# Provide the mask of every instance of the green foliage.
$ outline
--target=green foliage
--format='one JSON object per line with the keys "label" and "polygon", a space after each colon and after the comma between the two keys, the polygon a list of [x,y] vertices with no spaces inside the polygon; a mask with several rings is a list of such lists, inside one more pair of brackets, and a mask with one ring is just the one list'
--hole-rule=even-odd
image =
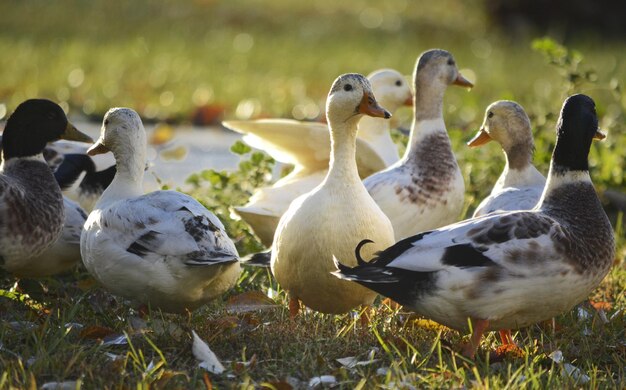
{"label": "green foliage", "polygon": [[191,175],[186,181],[193,187],[188,193],[197,199],[220,218],[223,222],[230,237],[234,240],[240,255],[257,252],[263,249],[262,245],[254,235],[250,227],[235,214],[233,207],[245,204],[256,188],[268,185],[271,179],[274,160],[263,152],[254,151],[242,141],[238,141],[230,147],[232,152],[242,157],[237,170],[232,172],[209,169]]}

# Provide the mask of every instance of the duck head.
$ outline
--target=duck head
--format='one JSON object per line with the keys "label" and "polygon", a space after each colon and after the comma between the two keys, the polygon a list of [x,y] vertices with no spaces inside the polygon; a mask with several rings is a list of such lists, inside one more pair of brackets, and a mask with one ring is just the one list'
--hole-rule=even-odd
{"label": "duck head", "polygon": [[445,50],[439,49],[431,49],[421,54],[417,61],[414,75],[414,79],[417,87],[420,83],[424,83],[428,81],[441,84],[442,86],[455,85],[471,88],[474,85],[462,75],[457,68],[455,60],[451,53]]}
{"label": "duck head", "polygon": [[353,122],[354,126],[363,115],[375,117],[379,117],[387,119],[391,117],[390,113],[379,105],[373,93],[370,82],[363,76],[359,74],[345,74],[338,77],[334,82],[329,93],[326,106],[327,119],[330,124],[337,123],[335,124]]}
{"label": "duck head", "polygon": [[138,150],[146,149],[146,133],[139,115],[133,110],[129,108],[111,108],[104,116],[100,137],[89,149],[86,154],[92,156],[112,151],[117,158],[119,152],[127,151],[127,153],[131,154]]}
{"label": "duck head", "polygon": [[514,147],[520,145],[533,144],[530,120],[522,107],[516,102],[505,100],[501,100],[493,103],[486,108],[482,126],[475,136],[466,144],[471,147],[479,147],[493,140],[499,143],[505,151],[509,151]]}
{"label": "duck head", "polygon": [[64,111],[58,104],[46,99],[29,99],[19,105],[7,121],[3,135],[2,146],[4,159],[33,156],[42,153],[47,143],[61,139],[85,142],[94,142],[91,138],[77,130],[68,120]]}
{"label": "duck head", "polygon": [[606,137],[598,127],[598,121],[595,106],[595,102],[588,96],[581,94],[577,94],[569,97],[564,101],[556,127],[557,135],[557,140],[552,158],[552,164],[557,170],[572,171],[588,171],[588,155],[591,144],[594,139],[601,140]]}
{"label": "duck head", "polygon": [[391,112],[395,111],[402,106],[413,106],[413,95],[411,91],[410,85],[402,74],[392,69],[381,69],[372,73],[367,77],[371,84],[377,98],[380,104]]}

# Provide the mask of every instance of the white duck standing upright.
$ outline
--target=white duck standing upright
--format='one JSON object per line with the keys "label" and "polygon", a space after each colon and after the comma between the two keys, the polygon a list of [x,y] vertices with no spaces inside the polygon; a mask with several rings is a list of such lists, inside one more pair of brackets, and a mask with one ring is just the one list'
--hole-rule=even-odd
{"label": "white duck standing upright", "polygon": [[355,264],[354,246],[364,239],[371,239],[378,243],[369,247],[367,256],[393,243],[393,230],[388,219],[368,194],[359,177],[355,159],[357,130],[357,124],[363,115],[389,118],[390,114],[378,105],[366,78],[357,74],[345,74],[335,80],[328,96],[326,110],[331,137],[331,154],[328,172],[323,182],[309,193],[294,200],[280,221],[274,239],[271,258],[272,271],[278,282],[290,295],[290,314],[295,315],[299,309],[299,300],[312,309],[326,313],[343,313],[360,305],[369,305],[377,295],[357,284],[338,280],[329,273],[333,270],[333,255],[342,256]]}
{"label": "white duck standing upright", "polygon": [[545,189],[537,206],[533,210],[496,213],[464,221],[404,239],[380,253],[369,263],[362,262],[354,268],[337,263],[339,278],[354,281],[398,302],[407,308],[447,326],[462,331],[469,331],[468,318],[473,326],[471,340],[463,349],[464,355],[473,358],[485,331],[524,327],[560,314],[588,297],[589,293],[598,286],[611,267],[615,254],[615,241],[611,225],[597,196],[588,171],[588,155],[593,138],[605,138],[599,130],[594,101],[586,95],[574,95],[565,100],[557,126],[557,140]]}
{"label": "white duck standing upright", "polygon": [[19,277],[36,277],[50,275],[61,272],[72,266],[79,259],[75,256],[69,259],[65,256],[41,256],[57,242],[63,230],[64,234],[60,239],[62,243],[66,233],[63,229],[66,212],[61,191],[51,171],[43,157],[43,151],[47,143],[63,138],[87,142],[92,141],[89,137],[77,131],[68,120],[62,108],[55,103],[44,99],[31,99],[20,104],[9,118],[3,133],[2,144],[2,164],[0,168],[0,266]]}
{"label": "white duck standing upright", "polygon": [[494,139],[502,147],[506,160],[504,170],[494,186],[489,196],[482,201],[474,212],[473,217],[481,216],[496,211],[525,210],[533,208],[539,200],[545,186],[546,179],[535,167],[532,162],[534,147],[533,137],[529,118],[523,108],[517,102],[503,100],[492,103],[486,110],[483,125],[474,138],[467,143],[471,147],[479,147]]}
{"label": "white duck standing upright", "polygon": [[414,115],[408,147],[403,158],[390,167],[365,179],[364,184],[372,197],[389,218],[394,228],[396,241],[419,232],[454,222],[458,217],[464,204],[464,185],[463,178],[452,149],[443,118],[443,97],[448,85],[473,86],[459,72],[451,54],[444,50],[435,49],[424,52],[417,60],[414,75],[415,92]]}
{"label": "white duck standing upright", "polygon": [[191,197],[175,191],[157,191],[143,195],[142,182],[146,161],[146,133],[137,112],[127,108],[113,108],[105,114],[100,139],[87,151],[91,155],[111,151],[115,156],[117,171],[111,184],[104,192],[88,218],[81,239],[81,252],[86,269],[110,291],[137,304],[148,305],[169,312],[182,312],[193,309],[214,298],[234,285],[240,272],[237,251],[218,218]]}
{"label": "white duck standing upright", "polygon": [[[264,245],[270,247],[279,220],[294,199],[318,186],[326,176],[330,155],[330,138],[327,124],[281,119],[263,119],[251,121],[227,121],[222,124],[235,131],[245,134],[244,141],[256,148],[264,150],[278,161],[294,165],[294,170],[271,186],[257,189],[246,205],[234,209],[253,229]],[[356,158],[359,175],[364,178],[391,165],[399,159],[398,149],[391,138],[389,121],[383,118],[364,116],[358,125],[358,134],[356,144]],[[381,105],[393,113],[402,106],[412,104],[412,95],[409,85],[400,73],[391,69],[382,69],[372,73],[368,77],[375,95]]]}

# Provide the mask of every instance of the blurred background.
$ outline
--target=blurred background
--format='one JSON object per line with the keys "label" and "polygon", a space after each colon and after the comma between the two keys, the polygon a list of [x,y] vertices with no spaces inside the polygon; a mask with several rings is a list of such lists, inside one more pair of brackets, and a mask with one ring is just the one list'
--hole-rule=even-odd
{"label": "blurred background", "polygon": [[[46,97],[61,103],[71,116],[98,123],[109,106],[127,106],[136,109],[148,125],[175,124],[174,130],[167,128],[154,142],[165,143],[180,125],[217,125],[222,119],[272,117],[321,120],[328,87],[340,73],[357,72],[367,74],[378,68],[392,67],[409,76],[419,53],[435,46],[452,51],[463,74],[476,84],[471,91],[451,87],[445,97],[445,119],[468,184],[468,205],[489,191],[503,164],[497,144],[480,151],[468,150],[463,144],[480,125],[486,105],[498,99],[514,99],[529,112],[537,138],[537,164],[545,173],[554,140],[554,122],[564,98],[575,91],[588,94],[596,100],[602,127],[610,133],[607,140],[592,150],[593,177],[600,189],[624,190],[623,153],[617,146],[624,138],[624,111],[626,103],[621,87],[626,73],[625,2],[605,1],[600,4],[582,0],[532,1],[461,0],[418,1],[400,0],[378,1],[320,0],[305,2],[286,0],[254,0],[242,1],[198,0],[189,1],[29,0],[0,2],[0,119],[5,118],[19,102],[30,97]],[[222,155],[223,162],[194,162],[194,169],[215,168],[236,169],[238,158]],[[393,118],[395,126],[409,127],[412,111],[406,108]],[[213,152],[225,151],[237,137],[226,136]],[[204,143],[211,144],[216,138],[205,137]]]}

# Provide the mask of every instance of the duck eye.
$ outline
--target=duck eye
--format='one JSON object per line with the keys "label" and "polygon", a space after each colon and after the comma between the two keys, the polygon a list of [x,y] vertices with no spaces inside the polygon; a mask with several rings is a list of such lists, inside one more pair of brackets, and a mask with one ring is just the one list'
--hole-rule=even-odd
{"label": "duck eye", "polygon": [[492,118],[494,114],[492,113],[494,112],[489,111],[487,116],[488,118]]}
{"label": "duck eye", "polygon": [[346,91],[351,91],[353,88],[351,84],[345,84],[343,88]]}
{"label": "duck eye", "polygon": [[447,64],[451,66],[455,64],[454,60],[452,58],[448,59],[448,60]]}
{"label": "duck eye", "polygon": [[395,83],[396,86],[400,87],[402,85],[402,81],[401,80],[397,80]]}

